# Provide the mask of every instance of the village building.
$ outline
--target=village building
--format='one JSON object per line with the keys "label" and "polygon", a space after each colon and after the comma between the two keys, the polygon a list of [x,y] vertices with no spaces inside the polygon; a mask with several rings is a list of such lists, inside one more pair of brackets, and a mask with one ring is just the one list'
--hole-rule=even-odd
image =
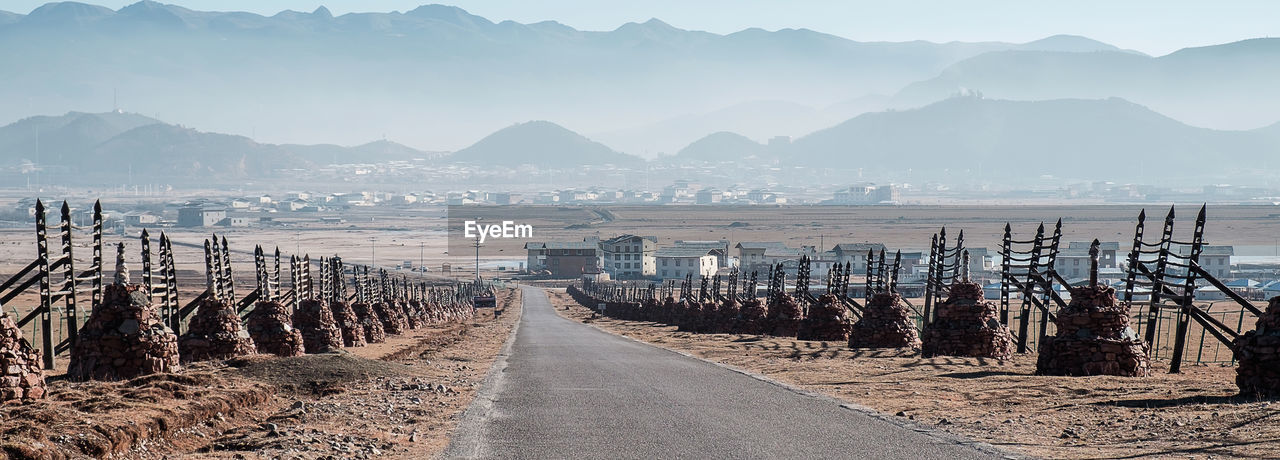
{"label": "village building", "polygon": [[626,234],[600,242],[601,266],[613,279],[635,279],[653,277],[656,273],[656,261],[654,257],[657,238],[653,236],[641,236]]}

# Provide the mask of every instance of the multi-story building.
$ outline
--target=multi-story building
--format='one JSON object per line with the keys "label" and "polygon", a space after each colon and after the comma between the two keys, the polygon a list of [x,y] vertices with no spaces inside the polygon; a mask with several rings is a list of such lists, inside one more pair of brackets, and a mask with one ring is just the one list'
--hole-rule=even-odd
{"label": "multi-story building", "polygon": [[766,274],[771,264],[765,256],[766,252],[771,249],[778,250],[787,248],[782,242],[740,242],[733,246],[738,250],[740,270],[744,273],[749,273],[753,271],[758,271],[761,275]]}
{"label": "multi-story building", "polygon": [[198,204],[183,207],[179,209],[177,226],[182,227],[208,227],[219,225],[223,220],[227,218],[227,211],[224,207],[202,204]]}
{"label": "multi-story building", "polygon": [[730,242],[727,240],[676,240],[672,246],[688,248],[703,248],[709,250],[712,254],[717,256],[717,263],[720,268],[730,268],[736,265],[736,260],[731,257],[729,253]]}
{"label": "multi-story building", "polygon": [[529,272],[534,273],[545,271],[555,278],[578,278],[584,273],[589,273],[588,267],[598,267],[599,256],[598,252],[599,244],[598,240],[594,238],[587,238],[580,242],[530,242],[525,244],[525,248],[528,252],[527,265]]}
{"label": "multi-story building", "polygon": [[654,257],[654,252],[656,248],[656,236],[641,236],[626,234],[599,243],[601,258],[601,267],[615,279],[632,279],[652,277],[656,275],[656,263]]}
{"label": "multi-story building", "polygon": [[[1089,272],[1091,265],[1091,256],[1089,252],[1092,242],[1069,242],[1066,247],[1060,250],[1055,263],[1055,270],[1063,277],[1069,279],[1085,278],[1089,276]],[[1117,254],[1119,247],[1119,242],[1101,242],[1099,248],[1099,270],[1118,268]]]}
{"label": "multi-story building", "polygon": [[703,276],[711,277],[718,271],[717,256],[713,254],[711,250],[695,247],[680,247],[672,246],[658,248],[654,254],[657,266],[658,276],[664,279],[682,279],[691,274],[696,280]]}
{"label": "multi-story building", "polygon": [[[1232,277],[1231,268],[1231,258],[1234,254],[1234,247],[1227,245],[1206,245],[1202,246],[1201,253],[1199,260],[1199,265],[1216,278],[1221,279],[1226,279]],[[1179,247],[1179,254],[1185,257],[1190,255],[1190,246],[1184,246]]]}
{"label": "multi-story building", "polygon": [[842,264],[849,264],[853,274],[860,274],[865,275],[867,271],[868,258],[867,257],[869,252],[873,253],[878,258],[878,254],[885,249],[885,245],[878,243],[842,243],[836,245],[832,250],[836,256],[836,261]]}

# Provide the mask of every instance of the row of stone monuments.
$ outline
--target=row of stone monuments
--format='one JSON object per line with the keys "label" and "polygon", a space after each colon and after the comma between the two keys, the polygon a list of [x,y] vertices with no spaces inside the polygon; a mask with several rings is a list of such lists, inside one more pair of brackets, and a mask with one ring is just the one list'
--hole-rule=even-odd
{"label": "row of stone monuments", "polygon": [[[474,310],[465,304],[391,301],[370,304],[303,300],[294,311],[278,301],[259,301],[243,323],[233,305],[209,297],[200,302],[188,325],[188,331],[179,337],[168,326],[151,301],[143,285],[128,284],[127,269],[118,266],[116,283],[104,287],[104,299],[89,316],[72,348],[67,375],[71,381],[104,380],[124,380],[147,374],[177,371],[182,363],[210,360],[221,360],[258,353],[287,357],[311,353],[320,353],[385,341],[388,333],[399,334],[434,323],[467,319]],[[22,336],[21,331],[7,314],[0,314],[0,401],[42,399],[45,394],[45,381],[39,354]]]}
{"label": "row of stone monuments", "polygon": [[[913,312],[896,292],[875,293],[863,310],[862,318],[851,325],[846,309],[834,294],[818,296],[806,317],[793,297],[783,292],[762,308],[759,300],[711,302],[678,301],[670,296],[661,302],[654,299],[638,302],[605,302],[605,315],[622,319],[650,321],[676,325],[685,332],[763,334],[811,340],[846,341],[853,348],[906,348],[919,350],[923,357],[952,356],[1009,359],[1015,350],[1015,342],[1008,328],[1000,322],[998,308],[993,302],[985,301],[981,284],[962,281],[949,286],[947,299],[937,306],[935,318],[918,334]],[[1072,289],[1072,302],[1056,316],[1057,334],[1041,343],[1037,373],[1045,375],[1107,375],[1144,376],[1149,374],[1149,348],[1129,326],[1125,308],[1117,302],[1112,287],[1094,286]],[[600,302],[572,285],[567,292],[580,303],[594,309]],[[1280,345],[1280,326],[1274,332],[1276,345]],[[1265,351],[1274,353],[1280,346],[1273,346]]]}

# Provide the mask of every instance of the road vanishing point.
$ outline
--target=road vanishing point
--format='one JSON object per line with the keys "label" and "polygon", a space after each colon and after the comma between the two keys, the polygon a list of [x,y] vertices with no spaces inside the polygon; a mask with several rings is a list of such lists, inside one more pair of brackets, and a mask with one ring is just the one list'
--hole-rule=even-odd
{"label": "road vanishing point", "polygon": [[799,458],[948,459],[991,458],[1006,455],[986,445],[925,429],[895,423],[862,410],[846,407],[833,399],[811,395],[721,366],[601,331],[557,315],[542,288],[523,287],[522,318],[454,434],[444,458],[547,459],[622,458],[745,458],[778,459]]}

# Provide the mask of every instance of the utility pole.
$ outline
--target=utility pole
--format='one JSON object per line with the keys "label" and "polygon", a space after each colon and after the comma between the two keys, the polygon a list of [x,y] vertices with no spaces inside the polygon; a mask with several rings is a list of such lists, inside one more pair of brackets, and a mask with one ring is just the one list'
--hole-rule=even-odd
{"label": "utility pole", "polygon": [[481,246],[478,237],[473,244],[475,251],[475,282],[478,287],[480,279],[479,270],[479,250]]}
{"label": "utility pole", "polygon": [[370,266],[376,266],[375,247],[376,237],[370,237],[371,249],[371,257]]}
{"label": "utility pole", "polygon": [[425,242],[420,242],[420,266],[419,264],[420,269],[425,269]]}

